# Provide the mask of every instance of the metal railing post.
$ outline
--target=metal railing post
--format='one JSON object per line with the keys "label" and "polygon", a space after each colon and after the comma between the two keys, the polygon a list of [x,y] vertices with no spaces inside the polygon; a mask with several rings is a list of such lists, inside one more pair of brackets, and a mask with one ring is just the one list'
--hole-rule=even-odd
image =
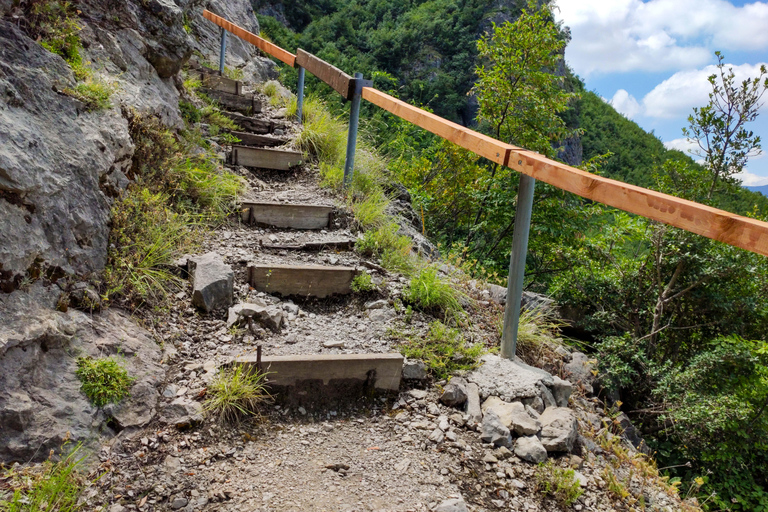
{"label": "metal railing post", "polygon": [[302,66],[298,66],[298,75],[297,98],[297,122],[301,124],[302,122],[302,117],[304,94],[305,70]]}
{"label": "metal railing post", "polygon": [[355,73],[355,91],[352,100],[350,115],[348,138],[346,156],[344,170],[344,175],[343,184],[346,189],[352,179],[354,171],[354,160],[356,148],[356,144],[359,121],[359,116],[362,93],[362,73]]}
{"label": "metal railing post", "polygon": [[223,77],[225,68],[225,59],[227,40],[227,32],[222,26],[221,33],[220,52],[219,71]]}
{"label": "metal railing post", "polygon": [[506,306],[504,316],[501,347],[501,358],[514,359],[516,350],[525,268],[535,186],[535,179],[529,176],[521,174],[519,186],[511,256],[510,260]]}

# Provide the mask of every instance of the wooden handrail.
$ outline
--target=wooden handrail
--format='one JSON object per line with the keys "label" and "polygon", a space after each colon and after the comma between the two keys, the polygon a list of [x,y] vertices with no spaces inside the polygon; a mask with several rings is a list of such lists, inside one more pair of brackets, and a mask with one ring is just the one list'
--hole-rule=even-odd
{"label": "wooden handrail", "polygon": [[[588,199],[679,228],[768,257],[768,223],[745,217],[673,196],[589,173],[547,158],[539,154],[499,141],[420,109],[371,87],[363,87],[362,98],[385,110],[493,162],[500,164],[554,186]],[[296,66],[296,56],[206,10],[203,14],[206,18],[291,66]],[[311,67],[310,71],[336,90],[348,90],[349,75],[316,57],[301,50],[303,62]]]}
{"label": "wooden handrail", "polygon": [[256,46],[266,53],[280,60],[291,67],[295,67],[295,55],[268,41],[242,28],[207,10],[203,10],[204,17],[244,40]]}

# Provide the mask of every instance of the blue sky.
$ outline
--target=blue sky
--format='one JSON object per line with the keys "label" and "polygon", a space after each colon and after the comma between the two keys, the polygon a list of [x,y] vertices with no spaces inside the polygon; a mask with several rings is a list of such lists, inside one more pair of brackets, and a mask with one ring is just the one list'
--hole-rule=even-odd
{"label": "blue sky", "polygon": [[[571,29],[572,39],[566,50],[566,61],[591,89],[613,104],[615,108],[647,130],[652,130],[667,146],[687,151],[692,147],[683,137],[682,128],[688,126],[687,119],[693,108],[706,105],[711,87],[706,78],[716,71],[716,49],[724,54],[726,63],[733,68],[738,80],[758,75],[760,64],[768,64],[768,1],[756,2],[715,0],[556,0],[555,17]],[[745,185],[768,185],[768,105],[764,105],[757,121],[749,124],[749,128],[763,139],[764,154],[750,159],[746,170],[740,177]],[[762,101],[768,103],[768,93]]]}

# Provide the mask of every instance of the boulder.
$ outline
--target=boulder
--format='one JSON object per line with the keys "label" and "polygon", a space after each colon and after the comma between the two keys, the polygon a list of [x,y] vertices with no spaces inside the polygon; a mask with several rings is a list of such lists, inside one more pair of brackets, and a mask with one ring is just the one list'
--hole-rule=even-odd
{"label": "boulder", "polygon": [[427,379],[427,370],[424,362],[416,360],[408,360],[406,359],[403,364],[402,379],[407,380],[423,380]]}
{"label": "boulder", "polygon": [[450,382],[446,385],[442,394],[440,397],[440,401],[444,404],[450,407],[457,407],[463,405],[467,400],[467,383],[463,378],[457,377],[453,377]]}
{"label": "boulder", "polygon": [[179,397],[164,407],[161,412],[160,421],[174,426],[180,430],[185,430],[203,422],[203,410],[201,404],[183,397]]}
{"label": "boulder", "polygon": [[517,457],[528,462],[535,463],[541,463],[547,460],[547,451],[539,439],[535,436],[530,436],[528,437],[521,437],[516,440],[514,447],[514,452]]}
{"label": "boulder", "polygon": [[206,312],[210,312],[217,309],[230,306],[233,302],[234,292],[234,273],[231,267],[223,262],[223,258],[213,251],[203,255],[194,257],[189,259],[189,270],[193,278],[193,292],[192,301],[193,305]]}
{"label": "boulder", "polygon": [[573,413],[569,408],[559,407],[551,407],[546,409],[539,419],[542,425],[541,434],[541,442],[548,452],[570,452],[573,448],[578,434],[576,418]]}
{"label": "boulder", "polygon": [[498,416],[494,412],[489,410],[484,414],[481,431],[481,441],[488,443],[492,443],[496,446],[503,446],[508,448],[512,448],[513,441],[509,429],[505,426],[503,424]]}
{"label": "boulder", "polygon": [[467,375],[467,381],[476,383],[481,397],[497,396],[506,401],[513,401],[517,399],[530,398],[540,395],[537,385],[541,383],[551,383],[552,377],[547,372],[529,366],[517,361],[512,361],[493,354],[487,354],[481,358],[481,366]]}
{"label": "boulder", "polygon": [[527,413],[523,404],[519,402],[505,402],[497,397],[489,397],[483,404],[482,408],[485,413],[492,411],[498,416],[503,425],[518,435],[534,435],[538,433],[541,428],[540,423],[534,419]]}
{"label": "boulder", "polygon": [[569,399],[572,393],[573,387],[571,383],[556,376],[553,376],[554,383],[551,387],[551,392],[558,407],[567,407]]}

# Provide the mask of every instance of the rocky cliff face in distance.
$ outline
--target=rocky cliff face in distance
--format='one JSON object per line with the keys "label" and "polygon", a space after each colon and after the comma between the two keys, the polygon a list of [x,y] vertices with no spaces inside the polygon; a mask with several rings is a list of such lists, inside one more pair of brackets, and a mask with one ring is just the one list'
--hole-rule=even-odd
{"label": "rocky cliff face in distance", "polygon": [[[130,182],[125,172],[130,168],[134,147],[125,114],[133,110],[155,116],[171,127],[183,126],[179,108],[180,69],[196,51],[200,58],[218,62],[219,29],[201,16],[205,7],[257,33],[259,27],[248,0],[224,0],[206,3],[192,0],[75,1],[82,57],[94,74],[114,88],[109,109],[91,110],[81,101],[62,92],[77,85],[73,71],[63,58],[47,50],[29,34],[29,12],[46,0],[0,0],[0,445],[0,460],[45,459],[48,449],[69,430],[77,441],[109,431],[104,425],[105,415],[89,406],[79,393],[73,371],[77,354],[104,354],[103,336],[142,341],[130,350],[156,352],[147,333],[111,312],[87,317],[76,312],[62,313],[55,310],[60,291],[82,282],[95,281],[106,264],[111,203]],[[255,48],[230,37],[226,65],[241,67],[247,80],[261,81],[275,74],[272,63],[258,54]],[[141,367],[139,374],[148,375],[141,394],[151,410],[159,370]],[[160,360],[154,354],[145,361],[151,366]],[[105,326],[113,325],[117,331],[107,333]]]}

